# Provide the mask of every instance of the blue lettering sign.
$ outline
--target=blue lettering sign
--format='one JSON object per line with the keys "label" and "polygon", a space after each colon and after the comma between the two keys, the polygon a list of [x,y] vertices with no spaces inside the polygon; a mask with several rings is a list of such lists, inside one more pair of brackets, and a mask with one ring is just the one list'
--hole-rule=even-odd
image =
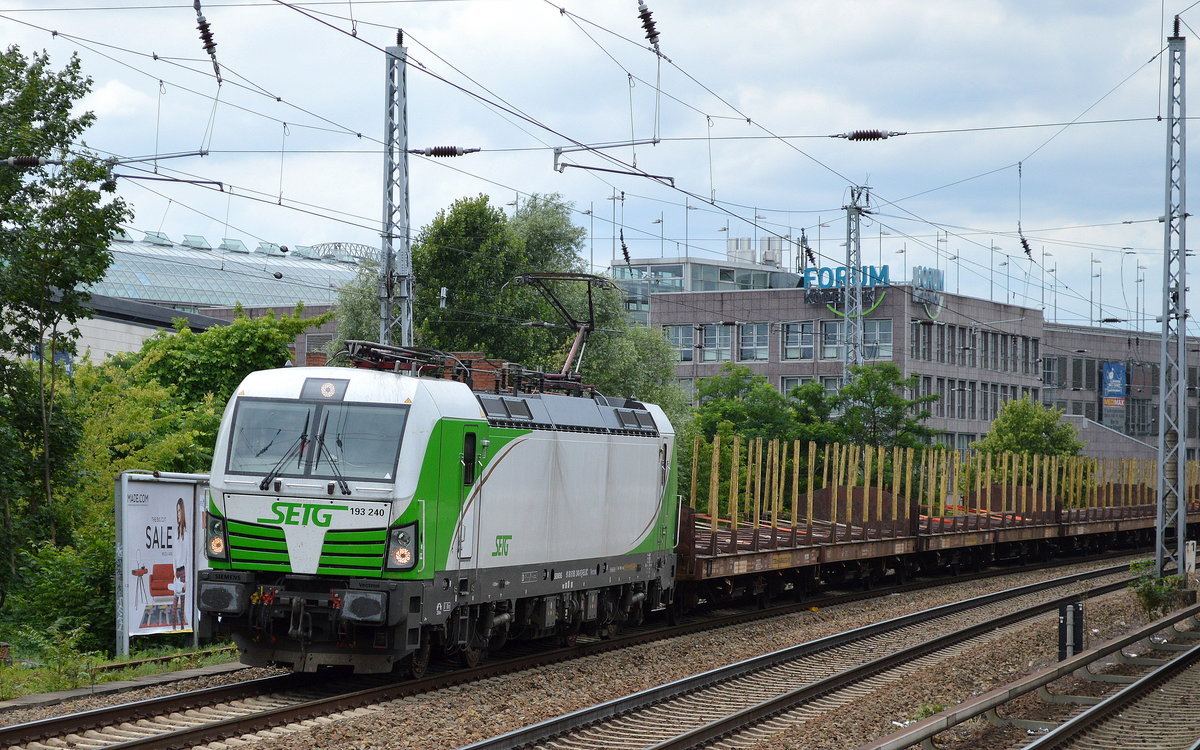
{"label": "blue lettering sign", "polygon": [[[823,289],[844,288],[848,285],[849,274],[845,265],[835,267],[811,267],[804,270],[802,278],[803,287],[808,289],[819,288]],[[890,285],[889,265],[881,266],[865,266],[861,268],[859,278],[860,285],[865,288]]]}

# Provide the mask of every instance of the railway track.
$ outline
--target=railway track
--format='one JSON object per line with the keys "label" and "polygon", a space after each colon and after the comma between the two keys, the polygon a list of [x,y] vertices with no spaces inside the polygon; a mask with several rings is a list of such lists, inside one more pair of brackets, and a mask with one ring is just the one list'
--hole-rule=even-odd
{"label": "railway track", "polygon": [[1098,750],[1131,745],[1135,740],[1139,747],[1147,748],[1188,750],[1200,743],[1200,707],[1195,699],[1200,690],[1200,642],[1124,689],[1057,728],[1027,747],[1042,750]]}
{"label": "railway track", "polygon": [[[946,710],[885,737],[860,746],[857,750],[897,750],[932,741],[938,734],[982,715],[993,725],[1018,727],[1024,737],[1029,732],[1046,732],[1031,744],[1016,740],[1010,745],[1044,750],[1133,747],[1148,748],[1193,748],[1200,744],[1200,710],[1193,697],[1200,691],[1200,605],[1192,605],[1122,636]],[[1029,717],[1029,705],[1020,711],[1009,704],[1036,691],[1044,708],[1074,706],[1075,716],[1064,722]],[[1066,695],[1048,688],[1057,680],[1072,675],[1110,687],[1108,697]],[[1114,664],[1121,666],[1118,674],[1108,670]],[[1132,649],[1139,651],[1135,656],[1125,653]]]}
{"label": "railway track", "polygon": [[[512,748],[649,748],[665,750],[703,746],[740,747],[761,743],[765,737],[851,702],[858,696],[973,645],[977,641],[1082,597],[1080,591],[1056,595],[1054,589],[1071,588],[1095,576],[1072,576],[979,597],[838,634],[690,677],[468,746],[469,750],[508,750]],[[1088,595],[1122,589],[1130,579],[1122,578],[1095,586]],[[1113,578],[1123,572],[1117,569],[1108,571]]]}
{"label": "railway track", "polygon": [[[398,683],[390,680],[346,677],[331,682],[326,676],[319,683],[310,675],[285,675],[91,711],[0,728],[0,747],[61,747],[68,742],[83,747],[151,748],[187,747],[293,723],[302,722],[459,684],[639,644],[725,626],[738,625],[795,611],[932,586],[929,582],[814,599],[768,610],[754,610],[691,619],[669,628],[647,628],[612,640],[581,642],[573,647],[549,651],[530,647],[529,652],[471,669],[450,669],[423,679]],[[1124,564],[1067,577],[1076,580],[1124,572]],[[1043,588],[1055,585],[1047,582],[1034,585]]]}

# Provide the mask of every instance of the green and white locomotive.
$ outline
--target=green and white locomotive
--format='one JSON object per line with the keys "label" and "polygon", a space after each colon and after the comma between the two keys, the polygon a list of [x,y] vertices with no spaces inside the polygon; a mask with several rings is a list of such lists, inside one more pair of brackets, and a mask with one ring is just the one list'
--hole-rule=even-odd
{"label": "green and white locomotive", "polygon": [[359,672],[424,671],[432,654],[456,655],[470,665],[507,640],[554,637],[570,643],[580,631],[601,635],[670,603],[674,589],[676,513],[673,428],[655,405],[585,393],[530,392],[515,386],[475,392],[465,381],[413,375],[424,370],[401,349],[351,341],[351,353],[369,368],[287,368],[253,373],[244,380],[226,408],[215,451],[205,523],[205,548],[211,568],[199,574],[200,635],[232,634],[246,664],[285,664],[300,672],[338,664]]}

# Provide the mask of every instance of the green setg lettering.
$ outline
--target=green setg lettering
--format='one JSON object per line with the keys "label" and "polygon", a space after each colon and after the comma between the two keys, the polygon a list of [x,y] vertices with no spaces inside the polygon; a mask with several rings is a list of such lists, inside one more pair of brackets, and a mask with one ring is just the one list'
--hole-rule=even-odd
{"label": "green setg lettering", "polygon": [[328,527],[331,523],[333,516],[333,511],[348,510],[350,506],[338,505],[327,506],[316,504],[277,501],[270,506],[274,517],[256,519],[257,523],[306,526],[310,524],[320,527]]}

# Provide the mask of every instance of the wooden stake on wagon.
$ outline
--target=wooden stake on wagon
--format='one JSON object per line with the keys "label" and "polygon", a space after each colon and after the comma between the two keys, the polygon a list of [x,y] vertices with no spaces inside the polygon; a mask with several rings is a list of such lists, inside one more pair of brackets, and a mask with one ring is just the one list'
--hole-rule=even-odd
{"label": "wooden stake on wagon", "polygon": [[719,476],[720,454],[720,435],[716,433],[714,437],[710,471],[710,481],[708,507],[710,518],[710,529],[715,532],[716,528],[716,520],[719,514]]}

